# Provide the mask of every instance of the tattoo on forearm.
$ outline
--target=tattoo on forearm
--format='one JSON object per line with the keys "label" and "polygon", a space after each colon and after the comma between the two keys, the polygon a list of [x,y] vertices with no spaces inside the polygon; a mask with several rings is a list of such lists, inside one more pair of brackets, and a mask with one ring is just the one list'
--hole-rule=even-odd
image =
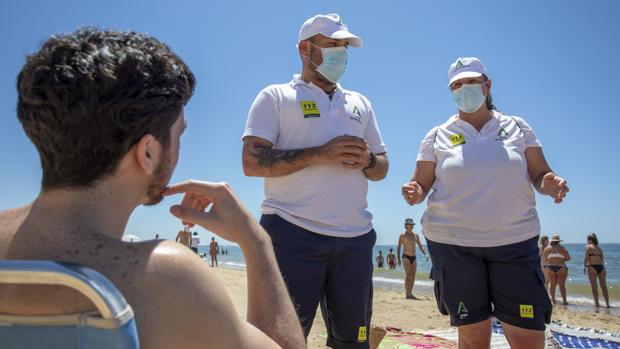
{"label": "tattoo on forearm", "polygon": [[291,163],[302,158],[305,151],[301,149],[287,150],[279,150],[272,147],[268,147],[253,145],[250,150],[250,154],[256,158],[258,166],[266,168],[272,167],[279,162],[283,161],[287,163]]}

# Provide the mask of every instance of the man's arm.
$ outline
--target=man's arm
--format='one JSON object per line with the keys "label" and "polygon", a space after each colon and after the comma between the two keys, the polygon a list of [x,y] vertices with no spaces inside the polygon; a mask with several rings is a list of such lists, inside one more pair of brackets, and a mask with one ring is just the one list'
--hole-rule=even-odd
{"label": "man's arm", "polygon": [[[381,180],[385,178],[387,174],[389,166],[388,158],[386,153],[379,154],[374,154],[375,160],[372,168],[367,168],[363,169],[364,173],[368,179],[373,181],[377,181]],[[373,162],[370,158],[368,162]]]}
{"label": "man's arm", "polygon": [[426,258],[428,261],[428,256],[422,244],[421,245],[421,240],[417,234],[415,234],[415,239],[417,244],[419,248]]}
{"label": "man's arm", "polygon": [[[269,235],[260,226],[239,200],[226,183],[219,184],[195,181],[187,181],[169,187],[163,195],[185,193],[182,203],[171,208],[171,213],[181,220],[200,225],[227,240],[238,243],[247,261],[248,299],[247,322],[260,330],[284,348],[302,348],[306,346],[301,327],[278,267]],[[244,326],[246,333],[251,333],[250,327]],[[204,212],[208,206],[210,211]],[[209,284],[203,282],[202,287]],[[202,264],[206,270],[206,265]]]}
{"label": "man's arm", "polygon": [[244,140],[242,159],[245,176],[271,177],[284,176],[301,170],[309,166],[319,164],[335,164],[344,166],[348,163],[356,163],[365,161],[367,152],[367,145],[363,139],[352,136],[339,136],[320,146],[301,149],[285,150],[275,149],[272,143],[262,138],[247,135]]}
{"label": "man's arm", "polygon": [[181,241],[180,240],[180,236],[181,232],[178,232],[176,237],[175,240],[177,242]]}

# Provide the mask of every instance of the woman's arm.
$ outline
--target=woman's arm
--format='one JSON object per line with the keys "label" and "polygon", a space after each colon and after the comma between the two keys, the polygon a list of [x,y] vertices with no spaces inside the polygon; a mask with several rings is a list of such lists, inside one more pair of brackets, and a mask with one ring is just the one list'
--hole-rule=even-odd
{"label": "woman's arm", "polygon": [[402,194],[405,200],[410,205],[420,204],[425,199],[435,180],[435,171],[436,163],[431,161],[418,161],[416,164],[416,168],[412,180],[402,186]]}
{"label": "woman's arm", "polygon": [[561,203],[569,190],[566,180],[558,176],[553,173],[544,156],[542,148],[538,147],[528,147],[525,152],[528,173],[534,187],[539,193],[553,197],[556,204]]}

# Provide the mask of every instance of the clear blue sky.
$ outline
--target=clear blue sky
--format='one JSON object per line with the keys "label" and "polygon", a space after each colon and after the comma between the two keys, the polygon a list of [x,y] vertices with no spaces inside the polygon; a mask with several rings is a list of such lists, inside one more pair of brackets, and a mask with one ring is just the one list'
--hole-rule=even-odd
{"label": "clear blue sky", "polygon": [[[380,244],[395,243],[405,217],[420,218],[426,205],[407,207],[400,195],[400,185],[411,177],[420,140],[431,127],[441,123],[456,111],[446,86],[448,65],[459,56],[478,56],[484,61],[492,79],[495,102],[503,112],[524,117],[532,126],[542,142],[547,159],[558,174],[568,179],[571,190],[565,203],[557,206],[548,197],[538,197],[538,209],[545,234],[556,232],[569,242],[582,242],[588,232],[598,232],[601,242],[620,242],[618,231],[619,201],[620,93],[620,2],[613,0],[581,1],[360,1],[117,1],[3,1],[0,7],[1,54],[0,62],[0,209],[26,204],[38,194],[41,175],[38,155],[17,122],[15,80],[27,53],[34,51],[49,35],[89,25],[147,32],[168,43],[188,64],[199,79],[196,91],[186,110],[189,126],[182,140],[181,157],[172,181],[190,178],[230,182],[257,217],[262,196],[262,179],[244,177],[240,161],[242,133],[248,109],[259,90],[269,84],[286,82],[300,70],[300,60],[295,46],[298,30],[305,19],[317,13],[340,12],[351,31],[365,39],[363,49],[351,49],[348,69],[342,81],[344,87],[363,93],[372,101],[391,162],[387,179],[370,185],[369,202]],[[156,207],[138,207],[126,230],[147,239],[158,233],[172,239],[181,225],[168,213],[168,207],[178,199],[168,199]]]}

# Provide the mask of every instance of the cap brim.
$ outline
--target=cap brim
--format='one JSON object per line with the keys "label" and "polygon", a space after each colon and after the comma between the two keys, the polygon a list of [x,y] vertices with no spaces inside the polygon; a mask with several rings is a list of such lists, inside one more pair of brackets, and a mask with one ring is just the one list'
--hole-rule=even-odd
{"label": "cap brim", "polygon": [[468,71],[464,72],[462,72],[454,76],[450,79],[448,87],[449,85],[450,87],[452,83],[458,80],[465,78],[470,78],[483,76],[483,74],[478,72]]}
{"label": "cap brim", "polygon": [[327,36],[333,39],[348,39],[349,45],[357,48],[361,48],[363,45],[363,40],[357,36],[348,31],[344,30],[338,30]]}

